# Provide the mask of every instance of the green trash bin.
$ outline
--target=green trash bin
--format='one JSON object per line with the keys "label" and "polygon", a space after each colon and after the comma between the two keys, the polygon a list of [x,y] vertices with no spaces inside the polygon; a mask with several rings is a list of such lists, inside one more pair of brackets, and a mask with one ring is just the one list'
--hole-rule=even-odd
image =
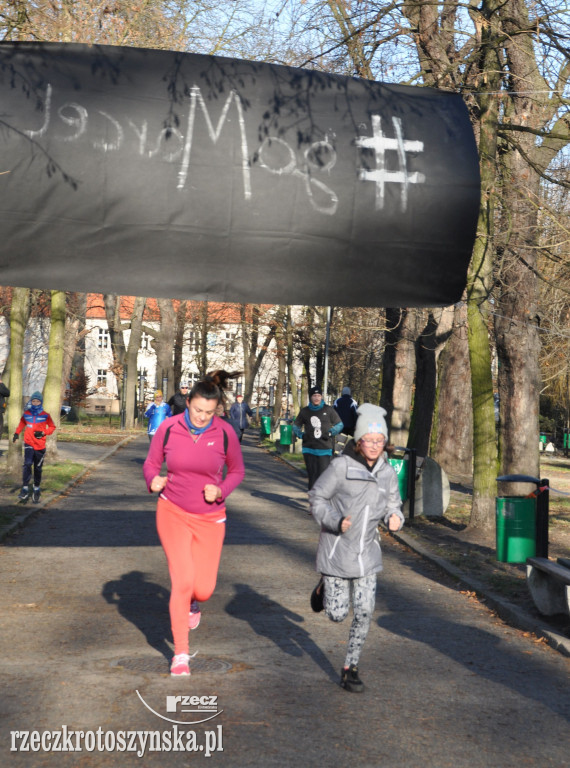
{"label": "green trash bin", "polygon": [[271,416],[261,416],[261,426],[260,430],[262,438],[271,436]]}
{"label": "green trash bin", "polygon": [[395,470],[397,475],[400,494],[402,502],[406,502],[408,495],[409,460],[402,458],[390,458],[389,462]]}
{"label": "green trash bin", "polygon": [[280,424],[280,444],[284,446],[290,446],[292,443],[292,424]]}
{"label": "green trash bin", "polygon": [[497,558],[498,562],[517,563],[525,563],[527,558],[536,556],[536,499],[532,497],[496,497],[496,536]]}

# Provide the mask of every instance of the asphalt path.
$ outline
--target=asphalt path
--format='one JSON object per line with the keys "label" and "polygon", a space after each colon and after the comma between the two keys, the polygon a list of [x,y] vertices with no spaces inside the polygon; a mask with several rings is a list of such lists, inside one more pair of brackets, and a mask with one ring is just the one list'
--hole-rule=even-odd
{"label": "asphalt path", "polygon": [[0,687],[0,766],[98,768],[118,765],[157,768],[210,764],[232,766],[349,766],[400,768],[567,766],[570,742],[570,660],[534,638],[508,626],[417,555],[390,541],[385,544],[385,570],[379,577],[377,608],[359,667],[367,689],[362,695],[345,692],[337,685],[348,633],[348,620],[337,625],[310,611],[309,596],[316,581],[314,558],[318,532],[307,512],[306,480],[289,466],[255,447],[253,436],[245,437],[246,480],[229,499],[227,533],[216,592],[203,609],[202,625],[191,635],[191,652],[197,651],[191,678],[173,680],[167,673],[172,648],[168,615],[169,582],[165,558],[155,533],[154,498],[146,492],[141,471],[148,443],[145,436],[129,443],[96,466],[68,494],[49,505],[0,547]]}

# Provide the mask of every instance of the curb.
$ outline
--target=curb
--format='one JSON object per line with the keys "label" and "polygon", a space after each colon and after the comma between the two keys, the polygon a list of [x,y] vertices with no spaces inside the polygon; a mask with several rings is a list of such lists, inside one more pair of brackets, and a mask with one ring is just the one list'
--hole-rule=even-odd
{"label": "curb", "polygon": [[265,446],[261,445],[259,447],[264,450],[266,450],[269,454],[274,456],[278,458],[290,467],[296,470],[301,474],[307,478],[307,474],[305,466],[294,462],[287,459],[285,454],[280,454],[278,451],[274,452],[268,449]]}
{"label": "curb", "polygon": [[61,489],[38,504],[28,509],[17,516],[7,525],[0,530],[0,544],[12,534],[23,527],[30,520],[43,509],[64,494],[81,480],[89,471],[112,455],[127,443],[136,438],[136,436],[128,436],[116,444],[97,459],[86,464],[80,472]]}
{"label": "curb", "polygon": [[487,606],[494,610],[501,619],[511,626],[521,630],[533,633],[546,639],[551,647],[566,656],[570,657],[570,638],[561,635],[539,619],[537,619],[490,590],[477,579],[467,575],[459,569],[442,558],[434,554],[407,535],[400,532],[391,532],[392,537],[400,543],[408,547],[423,558],[429,561],[448,574],[468,587],[480,597],[484,599]]}

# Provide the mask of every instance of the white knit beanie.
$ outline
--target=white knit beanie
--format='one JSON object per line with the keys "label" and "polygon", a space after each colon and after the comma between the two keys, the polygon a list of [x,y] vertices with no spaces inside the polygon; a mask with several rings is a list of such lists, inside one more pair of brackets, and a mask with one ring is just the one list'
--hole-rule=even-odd
{"label": "white knit beanie", "polygon": [[364,403],[357,408],[358,416],[354,433],[354,441],[356,442],[366,434],[381,434],[388,438],[388,431],[386,422],[384,417],[388,414],[384,408],[368,403]]}

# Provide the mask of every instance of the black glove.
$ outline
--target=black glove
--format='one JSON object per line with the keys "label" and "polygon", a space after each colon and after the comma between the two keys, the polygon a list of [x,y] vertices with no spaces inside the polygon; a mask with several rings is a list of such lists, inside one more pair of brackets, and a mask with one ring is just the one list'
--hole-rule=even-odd
{"label": "black glove", "polygon": [[19,437],[20,436],[16,433],[14,433],[12,440],[12,442],[17,442]]}
{"label": "black glove", "polygon": [[39,439],[40,438],[44,437],[44,432],[42,431],[34,431],[34,437]]}

